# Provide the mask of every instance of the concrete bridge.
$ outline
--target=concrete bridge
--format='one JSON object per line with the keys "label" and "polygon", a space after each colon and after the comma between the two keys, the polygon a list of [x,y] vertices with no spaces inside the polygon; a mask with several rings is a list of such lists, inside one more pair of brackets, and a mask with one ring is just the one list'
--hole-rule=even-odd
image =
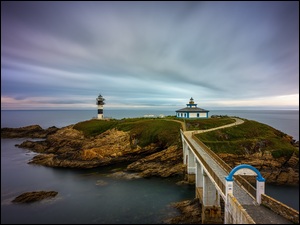
{"label": "concrete bridge", "polygon": [[[272,198],[264,193],[265,185],[265,181],[258,170],[250,165],[242,164],[232,169],[220,158],[198,139],[195,137],[195,133],[206,132],[213,130],[241,124],[243,121],[236,118],[236,122],[231,124],[220,127],[207,130],[195,131],[181,131],[181,135],[183,147],[183,161],[187,168],[187,174],[189,182],[195,182],[196,188],[196,196],[200,201],[202,205],[202,223],[249,224],[286,224],[299,223],[299,212]],[[256,175],[256,189],[245,179],[241,175]]]}

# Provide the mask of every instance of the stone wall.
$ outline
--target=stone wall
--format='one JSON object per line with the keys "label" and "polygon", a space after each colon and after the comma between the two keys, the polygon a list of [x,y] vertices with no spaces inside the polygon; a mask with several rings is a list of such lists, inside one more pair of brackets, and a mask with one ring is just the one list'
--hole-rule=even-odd
{"label": "stone wall", "polygon": [[227,200],[228,202],[226,204],[227,208],[225,211],[225,222],[228,224],[255,224],[255,222],[253,220],[242,206],[233,195],[229,193],[227,196]]}
{"label": "stone wall", "polygon": [[261,196],[261,204],[269,208],[276,213],[280,215],[294,223],[299,224],[299,211],[296,210],[278,201],[267,195],[263,194]]}

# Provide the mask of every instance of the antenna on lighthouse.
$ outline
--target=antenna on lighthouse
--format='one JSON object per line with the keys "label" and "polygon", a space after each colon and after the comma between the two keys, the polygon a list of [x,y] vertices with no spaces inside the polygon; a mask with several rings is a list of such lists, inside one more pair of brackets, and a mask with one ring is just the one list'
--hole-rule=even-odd
{"label": "antenna on lighthouse", "polygon": [[105,103],[104,104],[105,99],[103,98],[101,94],[100,93],[97,99],[96,97],[96,103],[98,106],[98,119],[102,119],[104,118],[103,111],[103,106]]}

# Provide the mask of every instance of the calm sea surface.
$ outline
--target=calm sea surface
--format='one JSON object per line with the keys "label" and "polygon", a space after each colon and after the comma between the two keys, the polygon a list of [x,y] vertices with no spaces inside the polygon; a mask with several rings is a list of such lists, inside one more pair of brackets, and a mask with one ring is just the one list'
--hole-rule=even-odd
{"label": "calm sea surface", "polygon": [[[86,170],[61,169],[26,164],[36,153],[13,146],[28,139],[1,139],[1,223],[45,224],[50,223],[78,223],[122,224],[126,223],[137,224],[141,223],[156,224],[169,217],[177,215],[177,211],[170,207],[170,203],[194,198],[195,190],[193,186],[182,186],[176,185],[176,178],[168,179],[153,178],[147,179],[142,178],[131,180],[113,178],[108,175],[126,165],[122,165]],[[29,111],[1,111],[1,127],[17,127],[38,124],[45,129],[51,126],[62,127],[96,117],[96,110],[68,111]],[[299,111],[285,110],[276,111],[270,110],[263,111],[249,110],[228,110],[218,111],[210,111],[210,115],[230,115],[253,120],[267,124],[290,135],[299,141]],[[266,185],[266,193],[292,207],[299,210],[299,187],[282,187]],[[10,200],[22,193],[37,190],[48,190],[59,191],[57,197],[53,199],[24,205],[12,204]],[[174,111],[144,110],[104,110],[105,116],[118,119],[124,118],[141,117],[146,114],[161,115],[175,115]]]}

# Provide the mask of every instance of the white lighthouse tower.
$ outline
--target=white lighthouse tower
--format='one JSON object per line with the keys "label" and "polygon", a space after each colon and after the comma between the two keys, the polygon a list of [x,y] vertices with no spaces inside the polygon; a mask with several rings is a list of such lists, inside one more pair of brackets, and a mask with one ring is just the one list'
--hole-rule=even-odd
{"label": "white lighthouse tower", "polygon": [[96,97],[96,102],[97,100],[96,104],[98,105],[98,119],[102,119],[104,118],[103,113],[103,105],[105,104],[104,101],[105,100],[100,93],[97,99]]}

